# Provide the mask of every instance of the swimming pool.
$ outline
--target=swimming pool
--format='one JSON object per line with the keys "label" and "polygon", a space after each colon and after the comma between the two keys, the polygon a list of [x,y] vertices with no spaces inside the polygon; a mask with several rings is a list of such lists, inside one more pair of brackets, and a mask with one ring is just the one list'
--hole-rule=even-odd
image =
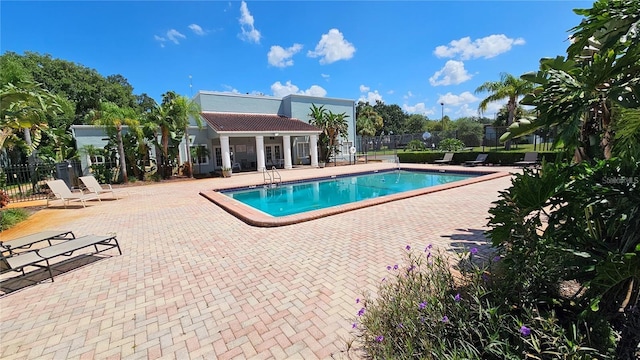
{"label": "swimming pool", "polygon": [[280,184],[274,187],[266,186],[244,189],[233,189],[220,192],[236,200],[274,217],[287,216],[312,211],[395,194],[399,193],[448,183],[479,176],[475,174],[444,173],[420,171],[397,170],[350,175],[337,176],[292,183]]}
{"label": "swimming pool", "polygon": [[[357,201],[358,193],[352,193],[354,202],[322,208],[311,208],[307,211],[289,215],[273,216],[252,206],[247,205],[228,195],[232,191],[238,194],[247,190],[261,191],[268,194],[261,183],[262,179],[262,174],[247,176],[245,180],[238,177],[233,181],[240,184],[234,187],[228,186],[215,189],[200,192],[201,195],[232,215],[250,225],[261,227],[274,227],[295,224],[390,202],[428,194],[512,175],[506,171],[489,171],[477,169],[441,169],[426,165],[411,164],[401,170],[410,170],[423,174],[428,173],[432,174],[436,173],[447,176],[468,175],[472,177],[457,177],[458,180],[440,184],[434,182],[414,190],[408,190],[383,196],[378,188],[378,197]],[[367,174],[386,173],[393,181],[383,180],[395,184],[395,169],[383,164],[378,165],[372,164],[367,167],[381,167],[381,169],[357,172],[350,171],[349,167],[318,170],[310,170],[309,174],[317,172],[336,174],[322,177],[298,176],[297,169],[288,174],[281,174],[285,177],[294,177],[299,180],[281,183],[279,192],[271,192],[271,197],[276,197],[283,205],[295,197],[293,190],[286,190],[288,185],[304,184],[311,185],[303,193],[310,197],[320,192],[315,190],[316,182],[328,180],[344,179],[352,176],[356,177]],[[333,187],[334,191],[342,192],[354,180],[349,179],[348,184],[339,185],[335,181]]]}

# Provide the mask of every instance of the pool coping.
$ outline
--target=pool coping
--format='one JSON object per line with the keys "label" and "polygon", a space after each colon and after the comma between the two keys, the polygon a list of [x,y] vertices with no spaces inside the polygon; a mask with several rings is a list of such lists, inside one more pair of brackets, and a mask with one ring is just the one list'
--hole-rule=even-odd
{"label": "pool coping", "polygon": [[[221,193],[220,191],[237,189],[238,185],[199,192],[201,195],[247,224],[258,227],[280,227],[314,220],[355,210],[382,204],[460,187],[512,175],[510,172],[500,171],[474,170],[430,170],[434,172],[466,174],[483,174],[475,177],[435,186],[360,201],[352,203],[335,206],[329,208],[310,211],[303,213],[279,217],[274,217],[255,209]],[[327,177],[312,177],[296,180],[296,182],[330,178],[339,176],[331,176]],[[414,168],[401,168],[401,170],[418,170]],[[344,174],[348,176],[358,174],[359,172]],[[263,184],[257,184],[254,186],[263,186]],[[373,173],[378,171],[369,171]]]}

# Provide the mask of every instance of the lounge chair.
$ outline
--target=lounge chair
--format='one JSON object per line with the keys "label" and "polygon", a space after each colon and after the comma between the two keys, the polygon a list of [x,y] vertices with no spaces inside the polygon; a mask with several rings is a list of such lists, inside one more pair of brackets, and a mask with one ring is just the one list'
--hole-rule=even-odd
{"label": "lounge chair", "polygon": [[525,167],[530,165],[534,165],[538,164],[538,153],[536,152],[529,152],[525,153],[524,158],[522,161],[515,162],[514,165],[518,166],[522,166]]}
{"label": "lounge chair", "polygon": [[110,184],[101,185],[95,178],[94,176],[91,175],[87,176],[79,177],[79,179],[84,186],[84,188],[90,193],[94,194],[98,196],[104,193],[111,193],[114,198],[117,199],[117,197],[113,189]]}
{"label": "lounge chair", "polygon": [[436,160],[433,162],[440,164],[446,164],[451,163],[451,162],[453,159],[454,153],[446,153],[443,158],[443,159]]}
{"label": "lounge chair", "polygon": [[50,246],[52,245],[52,240],[66,240],[75,239],[75,236],[72,231],[50,230],[32,234],[9,241],[0,241],[0,251],[7,252],[11,255],[16,254],[15,250],[22,249],[29,249],[34,244],[41,242],[47,241]]}
{"label": "lounge chair", "polygon": [[49,202],[55,200],[62,200],[65,208],[70,201],[81,201],[83,207],[86,207],[85,201],[97,198],[100,202],[100,198],[95,194],[85,194],[81,192],[72,192],[67,186],[63,180],[57,179],[59,180],[54,180],[46,181],[47,185],[55,197],[55,199],[47,198],[47,207],[49,206]]}
{"label": "lounge chair", "polygon": [[[42,268],[48,270],[51,280],[54,281],[49,260],[63,255],[68,256],[72,255],[75,251],[94,246],[95,250],[93,254],[105,251],[112,248],[117,247],[120,254],[122,253],[115,235],[98,236],[100,235],[87,235],[46,247],[41,249],[25,252],[14,256],[6,257],[2,253],[0,256],[0,273],[12,271],[21,272],[23,277],[25,274],[24,268],[29,266]],[[106,247],[99,250],[98,245]]]}
{"label": "lounge chair", "polygon": [[479,154],[476,159],[476,160],[465,161],[464,165],[467,166],[474,166],[482,164],[486,162],[488,155],[489,154]]}

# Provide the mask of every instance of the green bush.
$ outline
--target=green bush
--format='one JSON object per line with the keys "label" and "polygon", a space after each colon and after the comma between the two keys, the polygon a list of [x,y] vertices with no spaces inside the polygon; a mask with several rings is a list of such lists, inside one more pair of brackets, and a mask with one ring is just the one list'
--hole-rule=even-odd
{"label": "green bush", "polygon": [[24,209],[16,208],[14,209],[7,209],[0,211],[0,231],[6,230],[27,219],[29,215]]}
{"label": "green bush", "polygon": [[419,140],[411,140],[411,141],[407,143],[406,148],[403,150],[408,151],[423,151],[427,149],[426,145],[421,141]]}
{"label": "green bush", "polygon": [[438,149],[442,151],[457,151],[461,150],[465,146],[463,142],[460,140],[453,138],[449,138],[442,140],[438,145]]}
{"label": "green bush", "polygon": [[423,252],[412,251],[407,245],[407,260],[405,265],[391,265],[387,267],[388,274],[382,279],[375,297],[367,295],[357,300],[357,318],[352,324],[352,331],[357,341],[354,348],[366,358],[381,359],[512,359],[535,358],[556,359],[603,358],[612,351],[607,347],[602,350],[594,347],[589,335],[590,324],[568,320],[561,320],[554,310],[541,310],[531,304],[515,306],[499,296],[512,287],[498,276],[503,263],[498,257],[485,266],[479,265],[473,255],[478,249],[473,249],[460,255],[459,268],[461,276],[452,275],[449,259],[439,253],[432,253],[429,245]]}

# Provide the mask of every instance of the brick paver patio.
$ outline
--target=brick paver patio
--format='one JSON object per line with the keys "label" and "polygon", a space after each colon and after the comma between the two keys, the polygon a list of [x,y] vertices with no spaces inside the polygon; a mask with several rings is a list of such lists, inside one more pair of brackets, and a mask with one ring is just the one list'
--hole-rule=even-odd
{"label": "brick paver patio", "polygon": [[[121,199],[93,202],[86,208],[51,208],[40,211],[25,222],[0,234],[3,241],[46,229],[71,229],[76,235],[116,233],[123,252],[108,251],[102,256],[86,257],[54,266],[55,282],[49,280],[11,292],[12,282],[3,276],[0,301],[0,357],[6,359],[131,358],[224,359],[239,358],[312,359],[345,358],[346,341],[350,338],[350,325],[358,309],[354,300],[365,291],[374,291],[380,279],[386,275],[386,265],[401,262],[405,245],[422,246],[431,243],[438,248],[449,251],[471,246],[488,249],[482,233],[486,228],[489,207],[499,191],[509,186],[510,178],[506,177],[287,226],[274,228],[258,228],[245,224],[201,196],[199,192],[227,185],[244,185],[262,183],[262,174],[239,174],[227,179],[218,178],[130,187]],[[393,164],[367,164],[320,169],[297,169],[281,172],[284,181],[343,172],[387,168]]]}

